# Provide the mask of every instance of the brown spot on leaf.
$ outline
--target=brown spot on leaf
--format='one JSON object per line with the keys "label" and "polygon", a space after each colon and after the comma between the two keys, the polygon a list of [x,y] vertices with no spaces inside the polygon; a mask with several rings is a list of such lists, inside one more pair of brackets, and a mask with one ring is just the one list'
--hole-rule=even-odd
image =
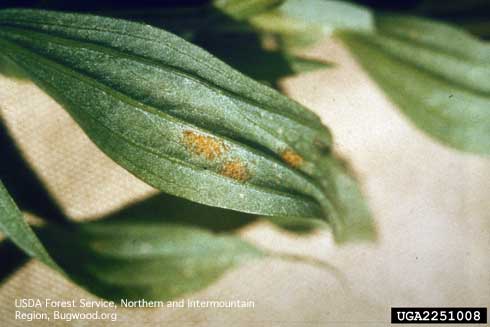
{"label": "brown spot on leaf", "polygon": [[204,135],[189,130],[183,131],[183,138],[185,146],[191,151],[196,154],[204,157],[209,160],[213,160],[221,156],[227,149],[223,142],[216,138]]}
{"label": "brown spot on leaf", "polygon": [[303,158],[298,154],[292,150],[290,149],[286,149],[288,150],[283,151],[281,155],[282,159],[288,164],[293,167],[296,168],[300,167],[303,163]]}
{"label": "brown spot on leaf", "polygon": [[238,160],[235,160],[224,163],[221,170],[221,174],[225,176],[242,182],[248,180],[250,177],[247,167],[240,161]]}

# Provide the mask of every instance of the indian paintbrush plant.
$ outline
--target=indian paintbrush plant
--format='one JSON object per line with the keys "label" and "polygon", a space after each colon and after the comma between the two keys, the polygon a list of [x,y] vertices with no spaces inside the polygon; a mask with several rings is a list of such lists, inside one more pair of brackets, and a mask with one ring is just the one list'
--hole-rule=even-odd
{"label": "indian paintbrush plant", "polygon": [[[65,109],[97,147],[120,166],[164,194],[108,217],[88,223],[48,223],[35,229],[28,225],[5,187],[0,183],[0,228],[7,237],[27,254],[39,260],[98,295],[107,298],[171,299],[199,290],[213,282],[229,269],[249,260],[270,257],[298,260],[323,265],[311,259],[269,252],[239,238],[233,231],[261,216],[286,229],[307,231],[329,225],[338,243],[376,238],[374,224],[356,181],[336,153],[329,130],[315,113],[277,91],[277,80],[285,75],[322,68],[333,69],[331,63],[301,57],[296,51],[325,37],[334,37],[343,42],[382,88],[415,125],[444,143],[461,150],[484,154],[490,153],[490,45],[454,27],[422,18],[374,13],[364,7],[336,1],[248,1],[218,0],[205,5],[187,8],[165,8],[158,11],[72,13],[34,9],[0,9],[0,57],[3,73],[18,71],[27,76]],[[263,39],[273,40],[273,47],[265,50],[260,43]],[[158,207],[162,217],[155,217],[144,212]],[[243,57],[244,44],[254,55]],[[471,67],[473,74],[463,73]]]}

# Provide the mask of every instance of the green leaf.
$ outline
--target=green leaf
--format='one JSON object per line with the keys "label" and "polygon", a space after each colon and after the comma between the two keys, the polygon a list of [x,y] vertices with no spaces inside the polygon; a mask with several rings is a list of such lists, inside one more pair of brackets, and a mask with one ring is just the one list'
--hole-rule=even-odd
{"label": "green leaf", "polygon": [[147,222],[162,222],[168,224],[176,224],[208,230],[214,232],[234,232],[255,222],[260,218],[264,219],[285,230],[301,234],[310,233],[317,229],[323,229],[329,226],[323,220],[300,217],[293,217],[275,216],[261,217],[231,210],[207,206],[192,202],[181,198],[177,198],[166,194],[158,194],[127,206],[105,217],[99,217],[99,219],[112,220],[120,222],[126,220],[133,220],[135,216]]}
{"label": "green leaf", "polygon": [[221,232],[232,232],[256,221],[257,216],[241,212],[214,207],[207,206],[176,197],[166,194],[160,193],[129,205],[104,217],[97,217],[106,221],[110,220],[119,222],[127,220],[133,221],[135,217],[146,222],[173,224],[177,224],[194,228],[198,228],[216,233]]}
{"label": "green leaf", "polygon": [[[147,183],[167,193],[204,204],[267,216],[291,216],[324,218],[331,222],[337,241],[347,240],[356,234],[357,221],[363,232],[370,223],[369,215],[355,216],[344,215],[359,211],[343,209],[350,206],[337,188],[338,175],[346,176],[345,171],[336,169],[331,153],[331,138],[328,130],[312,112],[277,92],[241,74],[203,50],[170,33],[142,24],[93,16],[29,10],[0,10],[0,42],[6,55],[29,73],[33,80],[64,106],[87,134],[109,157]],[[362,212],[367,212],[363,201],[355,201],[353,205],[362,205]]]}
{"label": "green leaf", "polygon": [[[239,21],[222,9],[218,9],[212,6],[181,9],[153,11],[143,10],[138,12],[120,13],[117,17],[145,23],[170,31],[201,47],[244,74],[263,83],[278,88],[279,80],[285,77],[305,72],[332,67],[330,63],[287,53],[276,48],[272,49],[263,47],[263,35],[255,30],[247,21]],[[107,16],[115,13],[102,12]]]}
{"label": "green leaf", "polygon": [[437,20],[453,24],[474,34],[487,39],[490,37],[490,17],[488,14],[490,10],[490,2],[486,0],[456,1],[449,2],[438,0],[424,0],[419,2],[413,2],[411,6],[399,8],[394,7],[393,9],[400,9],[396,13],[407,15],[427,17]]}
{"label": "green leaf", "polygon": [[218,24],[222,25],[222,21],[225,16],[210,4],[200,6],[182,7],[169,7],[163,6],[162,8],[146,7],[141,7],[140,9],[118,10],[101,10],[92,12],[91,14],[140,22],[161,28],[176,34],[185,39],[191,41],[202,32],[212,28]]}
{"label": "green leaf", "polygon": [[420,18],[393,16],[378,16],[376,20],[376,34],[345,32],[339,35],[355,56],[372,77],[405,114],[421,129],[448,145],[461,150],[490,155],[490,88],[490,44],[482,42],[468,34],[453,27]]}
{"label": "green leaf", "polygon": [[0,54],[0,74],[1,74],[8,77],[20,80],[29,79],[29,76],[25,74],[25,72],[16,64],[7,57],[1,53]]}
{"label": "green leaf", "polygon": [[6,189],[0,180],[0,230],[20,248],[30,256],[35,258],[54,269],[58,269],[58,267],[53,261],[31,228],[25,221],[20,211]]}
{"label": "green leaf", "polygon": [[40,232],[40,236],[46,246],[59,265],[65,270],[70,278],[93,293],[104,298],[116,300],[123,298],[131,299],[160,300],[174,299],[207,287],[230,269],[250,260],[261,258],[265,255],[262,251],[235,236],[220,236],[198,228],[152,220],[147,220],[143,217],[134,216],[123,220],[113,219],[74,225],[72,229],[62,229],[52,226],[45,228]]}
{"label": "green leaf", "polygon": [[283,46],[296,48],[310,45],[331,34],[336,30],[341,29],[345,29],[363,31],[371,31],[373,28],[373,18],[371,13],[367,8],[350,3],[339,1],[309,0],[286,0],[278,9],[269,11],[252,17],[249,20],[252,26],[264,32],[271,33],[278,36],[282,42]]}
{"label": "green leaf", "polygon": [[285,0],[213,0],[213,6],[233,18],[239,20],[243,20],[258,14],[276,7],[281,4]]}
{"label": "green leaf", "polygon": [[[329,265],[308,257],[279,253],[272,253],[259,249],[230,233],[256,220],[255,216],[224,209],[205,206],[163,194],[159,194],[138,202],[93,222],[61,226],[49,224],[40,228],[39,236],[49,252],[72,280],[88,290],[101,297],[117,300],[122,298],[156,300],[170,300],[200,290],[211,284],[225,273],[243,263],[266,257],[305,263],[333,270]],[[277,219],[277,224],[283,228],[298,233],[306,233],[322,226],[319,220],[289,218]]]}
{"label": "green leaf", "polygon": [[277,10],[256,16],[251,19],[252,25],[262,30],[277,34],[287,45],[302,46],[318,41],[324,35],[336,31],[356,57],[387,94],[418,127],[448,145],[461,150],[483,154],[490,154],[490,114],[488,110],[490,98],[490,45],[457,28],[425,19],[404,16],[372,15],[367,9],[350,4],[333,1],[310,0],[306,1],[288,0]]}
{"label": "green leaf", "polygon": [[[223,231],[237,226],[232,222],[223,229],[221,224],[202,224],[203,228],[199,227],[198,218],[205,219],[214,212],[218,216],[241,222],[235,219],[238,214],[226,210],[207,207],[195,204],[189,208],[172,198],[159,195],[146,202],[132,206],[101,220],[69,226],[46,225],[40,229],[39,235],[51,255],[73,281],[100,297],[116,300],[123,298],[129,299],[164,300],[179,298],[205,288],[229,271],[244,263],[264,258],[278,259],[312,265],[333,272],[340,278],[342,274],[329,264],[306,256],[272,252],[260,249],[232,234],[216,234],[210,230]],[[287,227],[297,232],[305,232],[312,226],[296,224]],[[158,209],[157,199],[162,200],[169,212],[154,211],[151,215],[150,208]],[[196,211],[199,206],[203,217]]]}
{"label": "green leaf", "polygon": [[321,230],[328,228],[328,225],[323,220],[315,219],[307,219],[299,217],[282,217],[273,216],[269,217],[265,217],[267,221],[284,230],[288,232],[300,235],[310,234],[316,231]]}
{"label": "green leaf", "polygon": [[[122,298],[154,300],[170,300],[200,290],[211,284],[225,273],[243,263],[265,257],[291,261],[296,261],[321,267],[335,272],[335,268],[311,258],[281,253],[272,253],[263,251],[231,234],[216,234],[216,232],[231,232],[256,220],[255,216],[228,210],[205,206],[163,194],[159,194],[129,206],[93,222],[78,224],[46,224],[38,228],[38,234],[43,246],[28,226],[29,233],[34,237],[37,245],[52,267],[56,267],[72,280],[98,296],[109,299],[118,300]],[[275,223],[283,228],[298,233],[306,233],[322,226],[320,221],[298,218],[282,217]],[[9,249],[10,243],[4,241],[0,247],[4,254],[15,255],[0,277],[5,273],[9,273],[15,266],[24,262],[23,257]],[[23,247],[28,254],[30,248]],[[33,254],[37,257],[42,259],[40,254]],[[0,200],[0,210],[3,204]],[[49,253],[56,262],[52,261]]]}
{"label": "green leaf", "polygon": [[280,13],[285,16],[317,26],[327,35],[338,29],[345,29],[363,31],[371,31],[373,28],[373,18],[371,12],[364,7],[356,5],[351,3],[340,1],[310,0],[287,0],[279,9]]}

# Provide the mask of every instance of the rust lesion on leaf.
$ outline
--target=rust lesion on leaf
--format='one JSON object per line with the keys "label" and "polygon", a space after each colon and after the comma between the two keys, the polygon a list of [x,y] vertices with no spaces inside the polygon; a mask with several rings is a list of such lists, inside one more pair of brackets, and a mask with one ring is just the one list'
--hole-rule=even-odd
{"label": "rust lesion on leaf", "polygon": [[220,140],[216,138],[209,136],[200,134],[190,130],[183,131],[183,142],[187,149],[195,154],[203,157],[209,160],[213,160],[220,157],[228,150],[225,144]]}
{"label": "rust lesion on leaf", "polygon": [[250,177],[249,171],[244,163],[237,159],[231,161],[225,162],[221,168],[220,173],[225,176],[234,179],[238,181],[243,182],[249,179]]}
{"label": "rust lesion on leaf", "polygon": [[282,160],[292,167],[294,168],[298,168],[299,167],[303,164],[304,160],[301,156],[294,151],[290,149],[285,149],[281,154],[281,156]]}

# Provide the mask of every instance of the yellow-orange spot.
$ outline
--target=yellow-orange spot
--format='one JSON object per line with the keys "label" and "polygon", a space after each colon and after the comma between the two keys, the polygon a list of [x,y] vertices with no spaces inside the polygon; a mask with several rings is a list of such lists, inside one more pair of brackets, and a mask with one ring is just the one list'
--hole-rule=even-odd
{"label": "yellow-orange spot", "polygon": [[242,182],[248,180],[250,176],[246,166],[240,161],[238,160],[233,160],[235,161],[230,161],[223,164],[221,171],[221,174],[225,176]]}
{"label": "yellow-orange spot", "polygon": [[185,146],[191,151],[196,154],[204,157],[209,160],[212,160],[216,158],[221,156],[227,149],[225,145],[219,140],[213,137],[208,136],[196,133],[188,130],[183,132],[183,137]]}
{"label": "yellow-orange spot", "polygon": [[303,158],[298,154],[292,150],[290,149],[286,149],[288,150],[283,151],[281,155],[282,159],[288,164],[293,167],[296,168],[300,167],[303,163]]}

